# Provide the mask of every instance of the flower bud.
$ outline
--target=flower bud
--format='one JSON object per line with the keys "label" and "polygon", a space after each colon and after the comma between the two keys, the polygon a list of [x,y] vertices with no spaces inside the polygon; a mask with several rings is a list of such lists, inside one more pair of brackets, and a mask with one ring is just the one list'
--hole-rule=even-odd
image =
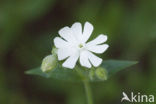
{"label": "flower bud", "polygon": [[95,71],[91,69],[89,72],[89,77],[92,81],[93,80],[95,75]]}
{"label": "flower bud", "polygon": [[102,80],[107,80],[108,74],[107,75],[107,70],[104,68],[101,67],[97,68],[95,72],[97,77]]}
{"label": "flower bud", "polygon": [[57,59],[56,55],[49,55],[45,57],[42,62],[41,69],[43,72],[48,72],[52,70],[56,67],[57,63]]}

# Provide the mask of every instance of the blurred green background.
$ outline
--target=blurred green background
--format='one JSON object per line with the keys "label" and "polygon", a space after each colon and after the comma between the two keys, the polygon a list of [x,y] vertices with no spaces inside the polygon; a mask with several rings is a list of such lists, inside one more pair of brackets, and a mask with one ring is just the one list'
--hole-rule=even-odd
{"label": "blurred green background", "polygon": [[73,23],[78,21],[84,24],[87,21],[91,22],[94,26],[94,37],[101,33],[107,34],[109,38],[108,43],[110,47],[107,52],[103,54],[103,59],[138,60],[139,64],[122,71],[105,82],[100,82],[92,83],[92,87],[95,104],[121,104],[121,99],[123,91],[129,94],[131,92],[144,94],[148,95],[152,94],[156,96],[156,54],[156,0],[1,0],[0,3],[0,104],[86,104],[84,89],[82,84],[80,83],[65,82],[53,79],[47,79],[37,76],[24,75],[24,71],[39,66],[44,56],[50,54],[53,43],[53,38],[57,35],[59,29],[65,26],[71,26]]}

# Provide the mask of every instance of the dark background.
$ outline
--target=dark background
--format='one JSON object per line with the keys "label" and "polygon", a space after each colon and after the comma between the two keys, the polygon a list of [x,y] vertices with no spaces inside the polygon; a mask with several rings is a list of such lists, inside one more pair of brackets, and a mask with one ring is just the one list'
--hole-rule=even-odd
{"label": "dark background", "polygon": [[65,26],[70,26],[75,22],[80,22],[84,24],[87,21],[91,22],[94,26],[94,30],[93,34],[96,36],[101,33],[107,34],[109,38],[107,42],[111,47],[103,54],[103,59],[136,60],[140,62],[136,65],[120,72],[105,82],[92,83],[92,87],[95,104],[120,104],[123,90],[130,95],[130,92],[145,94],[148,95],[152,94],[156,96],[156,54],[156,0],[1,0],[0,3],[0,104],[86,104],[85,96],[83,86],[81,83],[65,82],[53,79],[46,79],[41,77],[25,75],[24,72],[29,69],[39,66],[43,58],[50,53],[53,45],[53,38],[57,35],[59,29]]}

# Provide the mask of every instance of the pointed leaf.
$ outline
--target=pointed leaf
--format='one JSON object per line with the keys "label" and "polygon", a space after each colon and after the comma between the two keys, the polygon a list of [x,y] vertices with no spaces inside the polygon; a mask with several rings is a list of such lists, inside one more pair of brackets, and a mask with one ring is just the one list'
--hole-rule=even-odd
{"label": "pointed leaf", "polygon": [[[72,70],[73,69],[62,68],[64,67],[57,66],[53,71],[46,73],[42,72],[40,68],[40,67],[30,70],[26,71],[26,74],[33,75],[37,75],[48,78],[54,78],[63,80],[74,81],[80,81],[86,78],[89,79],[91,80],[89,81],[102,81],[101,77],[99,80],[94,74],[94,70],[92,73],[92,78],[89,76],[91,75],[90,70],[93,70],[91,69],[85,70],[85,69],[81,67],[82,68],[77,68],[76,66],[76,68]],[[108,74],[107,73],[108,77],[107,75],[108,78],[119,71],[131,66],[137,63],[136,61],[127,61],[111,60],[106,60],[108,61],[103,61],[102,65],[99,67],[101,67],[106,70]]]}
{"label": "pointed leaf", "polygon": [[137,64],[137,61],[128,61],[114,60],[106,60],[108,61],[104,61],[101,66],[106,69],[108,73],[108,77],[109,77],[118,72],[124,69],[133,65]]}

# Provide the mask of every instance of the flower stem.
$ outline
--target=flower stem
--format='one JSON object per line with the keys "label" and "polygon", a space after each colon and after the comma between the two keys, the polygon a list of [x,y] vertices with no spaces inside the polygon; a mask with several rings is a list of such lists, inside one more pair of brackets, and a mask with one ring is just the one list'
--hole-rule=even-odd
{"label": "flower stem", "polygon": [[84,77],[79,67],[77,67],[75,68],[78,73],[82,79],[84,86],[87,100],[88,104],[93,104],[92,94],[90,86],[88,79]]}
{"label": "flower stem", "polygon": [[88,104],[93,104],[92,94],[89,82],[87,81],[89,80],[83,80],[83,82],[85,90],[87,100]]}

